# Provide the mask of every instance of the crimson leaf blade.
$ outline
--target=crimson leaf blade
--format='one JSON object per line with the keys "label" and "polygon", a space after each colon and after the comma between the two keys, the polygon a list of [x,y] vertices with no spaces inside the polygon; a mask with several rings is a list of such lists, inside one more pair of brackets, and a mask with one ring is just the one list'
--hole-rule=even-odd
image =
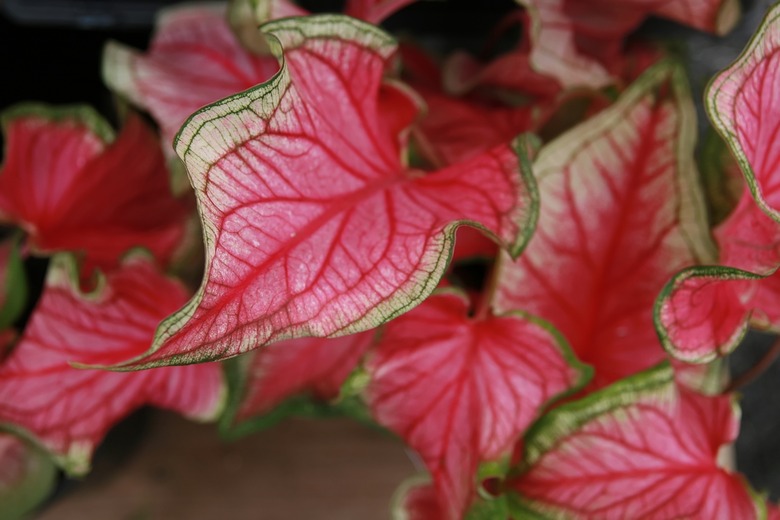
{"label": "crimson leaf blade", "polygon": [[149,259],[137,256],[128,258],[119,270],[108,274],[93,293],[85,295],[79,291],[74,262],[68,256],[56,256],[53,261],[42,297],[21,339],[5,362],[0,367],[0,421],[4,426],[34,439],[52,453],[60,464],[71,473],[80,474],[88,471],[91,454],[109,428],[132,410],[147,403],[175,410],[194,418],[204,420],[214,419],[221,409],[224,393],[220,365],[206,364],[153,370],[129,374],[73,368],[70,363],[111,364],[133,356],[146,348],[161,317],[177,308],[186,300],[187,294],[181,285],[159,274]]}

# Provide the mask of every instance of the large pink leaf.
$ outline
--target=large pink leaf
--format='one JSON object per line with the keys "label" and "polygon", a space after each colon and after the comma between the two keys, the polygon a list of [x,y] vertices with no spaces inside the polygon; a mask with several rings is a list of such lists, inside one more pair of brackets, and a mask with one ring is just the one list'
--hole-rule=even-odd
{"label": "large pink leaf", "polygon": [[722,34],[731,29],[739,17],[739,3],[735,0],[516,0],[530,11],[532,23],[532,46],[531,61],[536,70],[556,78],[566,87],[580,86],[601,87],[614,81],[614,66],[620,62],[624,40],[643,20],[652,15],[664,16],[701,29]]}
{"label": "large pink leaf", "polygon": [[555,396],[579,384],[586,373],[573,359],[555,334],[543,325],[522,315],[512,314],[499,317],[470,318],[468,300],[455,292],[434,295],[413,311],[387,324],[377,347],[369,355],[365,367],[371,379],[366,391],[368,404],[377,421],[400,435],[423,459],[433,478],[440,507],[445,518],[460,518],[471,500],[475,487],[475,474],[479,463],[508,455],[515,441],[537,416],[541,408]]}
{"label": "large pink leaf", "polygon": [[148,53],[143,55],[117,42],[109,42],[105,47],[103,61],[103,78],[109,87],[150,112],[161,127],[164,151],[171,156],[173,138],[186,119],[199,108],[268,80],[278,69],[278,61],[271,55],[254,55],[241,46],[226,19],[225,5],[202,4],[171,8],[160,14]]}
{"label": "large pink leaf", "polygon": [[95,112],[87,108],[55,108],[38,105],[21,105],[5,113],[4,120],[7,153],[0,177],[0,212],[4,220],[16,223],[28,232],[33,249],[46,253],[63,250],[84,253],[93,265],[115,266],[120,256],[132,247],[145,247],[164,262],[169,259],[183,236],[186,207],[171,195],[167,168],[154,136],[138,117],[131,115],[119,136],[109,144],[111,131]]}
{"label": "large pink leaf", "polygon": [[656,296],[676,271],[712,254],[692,156],[695,124],[693,108],[679,70],[666,64],[651,69],[611,107],[543,148],[534,166],[540,189],[541,210],[537,230],[525,253],[516,263],[505,262],[496,303],[501,310],[522,309],[550,321],[565,336],[580,359],[596,368],[594,386],[599,387],[659,363],[665,357],[653,325],[653,307]]}
{"label": "large pink leaf", "polygon": [[202,420],[213,419],[220,410],[224,391],[220,366],[215,363],[150,370],[130,374],[73,368],[69,363],[112,364],[139,354],[147,348],[159,319],[185,303],[187,294],[182,286],[158,273],[149,260],[138,256],[128,258],[119,270],[108,275],[92,294],[81,294],[74,277],[75,267],[68,257],[54,257],[42,297],[21,339],[9,357],[0,367],[0,424],[32,437],[54,454],[59,462],[70,472],[83,474],[88,468],[91,454],[109,428],[135,408],[147,404],[168,408]]}
{"label": "large pink leaf", "polygon": [[371,331],[337,338],[302,338],[275,343],[250,354],[251,358],[248,365],[240,403],[235,413],[234,422],[240,422],[268,412],[289,398],[300,394],[307,393],[320,400],[329,400],[338,396],[341,387],[349,375],[354,370],[362,356],[371,344],[374,336]]}
{"label": "large pink leaf", "polygon": [[670,368],[664,367],[635,376],[577,402],[562,406],[545,416],[526,438],[524,461],[519,474],[510,484],[516,494],[515,515],[520,518],[534,514],[546,518],[616,519],[632,518],[653,519],[685,518],[706,520],[717,518],[759,519],[763,506],[759,497],[753,497],[743,478],[718,466],[717,459],[720,448],[734,441],[738,430],[738,414],[730,396],[707,397],[674,387]]}
{"label": "large pink leaf", "polygon": [[[536,210],[532,179],[520,157],[523,147],[500,146],[460,164],[435,172],[410,171],[402,164],[398,136],[388,135],[397,125],[397,111],[406,112],[414,101],[396,88],[381,88],[381,80],[396,45],[384,32],[356,20],[338,16],[313,16],[275,21],[263,27],[285,46],[285,66],[272,81],[203,109],[190,119],[178,137],[177,150],[186,164],[197,195],[205,233],[207,268],[201,289],[185,307],[162,324],[150,352],[125,366],[139,367],[227,358],[273,341],[292,337],[342,335],[372,328],[416,305],[435,288],[448,262],[456,226],[465,222],[485,229],[513,254],[518,254],[527,239]],[[385,102],[388,92],[395,102]]]}
{"label": "large pink leaf", "polygon": [[756,200],[763,210],[780,223],[780,117],[780,105],[776,95],[780,88],[780,6],[775,5],[770,11],[759,29],[738,60],[714,79],[707,92],[706,101],[708,112],[715,126],[727,141],[738,160]]}
{"label": "large pink leaf", "polygon": [[0,517],[7,519],[15,519],[28,518],[28,514],[45,499],[52,490],[56,482],[57,473],[54,464],[39,450],[19,438],[7,433],[0,433]]}

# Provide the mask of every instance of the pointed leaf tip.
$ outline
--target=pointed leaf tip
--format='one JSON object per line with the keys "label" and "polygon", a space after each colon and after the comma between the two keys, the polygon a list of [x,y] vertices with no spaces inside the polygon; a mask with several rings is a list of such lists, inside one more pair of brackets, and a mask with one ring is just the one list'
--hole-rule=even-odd
{"label": "pointed leaf tip", "polygon": [[133,368],[227,358],[277,340],[306,336],[339,336],[372,328],[418,305],[435,288],[450,258],[455,230],[461,223],[478,227],[517,255],[527,241],[535,216],[537,202],[531,173],[522,151],[501,145],[466,161],[431,173],[407,169],[401,159],[398,136],[389,136],[389,130],[401,130],[395,103],[381,97],[389,62],[396,49],[394,41],[379,29],[346,17],[326,15],[278,20],[263,27],[285,47],[282,70],[268,82],[206,107],[191,117],[178,136],[177,151],[186,164],[197,196],[205,235],[207,268],[201,289],[185,307],[162,323],[150,352],[125,365]]}

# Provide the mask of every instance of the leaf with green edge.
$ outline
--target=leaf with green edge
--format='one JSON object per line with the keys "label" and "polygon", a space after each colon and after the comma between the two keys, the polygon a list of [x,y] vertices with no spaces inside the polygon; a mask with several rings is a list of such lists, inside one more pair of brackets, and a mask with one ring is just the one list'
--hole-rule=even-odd
{"label": "leaf with green edge", "polygon": [[[233,386],[234,401],[225,416],[229,417],[223,427],[226,431],[239,429],[243,431],[263,428],[269,421],[262,417],[272,413],[281,417],[294,413],[316,413],[316,405],[307,403],[311,401],[325,404],[339,397],[343,386],[374,339],[374,333],[369,331],[337,338],[302,338],[279,342],[246,354],[234,363]],[[310,397],[291,402],[290,398],[297,396]],[[254,421],[256,425],[241,427],[247,421]],[[285,409],[277,413],[275,409],[280,406]],[[254,420],[259,417],[263,419],[259,422]]]}
{"label": "leaf with green edge", "polygon": [[[28,299],[28,285],[25,271],[21,256],[20,245],[21,237],[16,236],[3,240],[0,244],[0,276],[2,280],[0,284],[0,331],[8,328],[14,323],[24,310]],[[0,349],[0,360],[2,357],[2,349]]]}
{"label": "leaf with green edge", "polygon": [[42,452],[30,444],[17,437],[7,433],[0,433],[0,518],[7,520],[16,520],[25,518],[50,495],[56,483],[57,472],[56,467],[50,459]]}
{"label": "leaf with green edge", "polygon": [[409,169],[401,162],[403,137],[389,135],[398,128],[398,112],[410,113],[417,102],[396,88],[383,88],[382,77],[396,48],[394,40],[377,28],[343,16],[327,15],[279,20],[262,27],[284,46],[284,66],[271,81],[205,108],[191,117],[177,138],[177,150],[187,166],[197,197],[205,235],[207,265],[203,283],[193,300],[162,323],[150,351],[115,368],[130,369],[228,358],[274,341],[307,336],[338,336],[370,329],[414,307],[433,291],[449,261],[456,227],[466,223],[490,234],[513,255],[519,254],[533,229],[537,204],[533,179],[526,161],[524,140],[498,147],[462,163],[432,173]]}
{"label": "leaf with green edge", "polygon": [[780,141],[777,137],[780,130],[780,106],[775,95],[780,89],[780,4],[775,4],[767,14],[761,25],[739,58],[729,67],[714,78],[707,89],[705,100],[707,111],[715,127],[729,144],[741,167],[757,204],[773,219],[780,222],[780,183],[776,182],[780,175]]}
{"label": "leaf with green edge", "polygon": [[[443,520],[445,517],[438,502],[435,488],[427,475],[412,477],[403,482],[394,495],[392,506],[392,520]],[[479,497],[472,505],[464,516],[464,520],[505,520],[510,518],[508,500],[504,495],[497,497]]]}
{"label": "leaf with green edge", "polygon": [[224,397],[223,378],[219,364],[204,364],[147,371],[129,374],[73,368],[70,363],[109,364],[134,356],[146,349],[161,318],[186,302],[187,292],[180,284],[161,275],[148,257],[137,255],[128,257],[119,268],[100,279],[94,293],[81,293],[74,259],[67,255],[58,255],[52,260],[42,296],[20,341],[0,367],[0,424],[5,428],[30,438],[51,452],[59,464],[71,474],[82,474],[88,471],[92,452],[108,430],[129,412],[145,404],[171,409],[198,420],[214,420],[221,410]]}
{"label": "leaf with green edge", "polygon": [[706,397],[675,386],[671,367],[663,365],[618,382],[585,398],[556,408],[536,424],[525,438],[525,453],[523,462],[509,482],[511,508],[516,517],[525,519],[528,512],[550,520],[567,518],[600,519],[642,518],[647,519],[689,518],[693,519],[734,518],[746,519],[763,517],[763,500],[751,491],[745,479],[719,466],[717,461],[719,450],[735,440],[738,429],[739,411],[730,396]]}
{"label": "leaf with green edge", "polygon": [[566,338],[579,358],[596,369],[591,390],[653,366],[666,358],[653,324],[653,304],[667,281],[677,270],[714,256],[693,158],[695,115],[682,70],[667,62],[651,68],[610,107],[542,148],[534,165],[540,191],[541,211],[536,231],[525,253],[515,262],[503,261],[495,305],[500,310],[522,309],[551,322]]}
{"label": "leaf with green edge", "polygon": [[531,17],[531,35],[532,41],[531,64],[539,72],[557,78],[565,88],[579,86],[599,88],[609,85],[617,79],[615,72],[621,68],[622,52],[625,38],[648,17],[654,15],[665,17],[704,30],[721,34],[729,31],[738,21],[740,13],[738,0],[515,0],[521,5],[527,8]]}
{"label": "leaf with green edge", "polygon": [[365,369],[370,378],[365,391],[366,400],[376,421],[401,436],[408,445],[419,453],[432,476],[438,504],[443,518],[462,518],[475,494],[478,464],[507,456],[518,438],[551,400],[582,386],[590,375],[589,370],[575,360],[562,338],[546,324],[521,313],[470,318],[468,300],[463,294],[453,290],[446,290],[429,298],[417,308],[387,324],[376,347],[367,354]]}
{"label": "leaf with green edge", "polygon": [[149,111],[160,126],[164,152],[169,156],[174,156],[172,145],[175,135],[188,117],[202,107],[268,80],[280,67],[274,55],[255,55],[243,48],[231,29],[226,17],[226,4],[199,4],[174,7],[164,10],[158,15],[154,34],[147,53],[143,54],[112,40],[104,48],[102,63],[102,76],[108,87],[127,98],[135,105]]}
{"label": "leaf with green edge", "polygon": [[59,251],[70,251],[85,255],[89,265],[107,268],[115,267],[124,253],[135,247],[147,248],[162,262],[169,261],[183,237],[187,207],[171,195],[165,162],[154,135],[138,116],[130,116],[117,139],[112,139],[110,127],[89,106],[55,107],[39,104],[22,104],[5,111],[2,117],[6,138],[6,153],[0,176],[0,215],[3,221],[17,224],[27,232],[33,251],[47,254]]}

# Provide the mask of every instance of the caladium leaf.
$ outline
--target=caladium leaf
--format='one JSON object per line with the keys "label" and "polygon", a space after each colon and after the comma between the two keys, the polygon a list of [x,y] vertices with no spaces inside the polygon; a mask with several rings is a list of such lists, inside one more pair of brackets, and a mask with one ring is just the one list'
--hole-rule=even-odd
{"label": "caladium leaf", "polygon": [[537,230],[525,253],[516,263],[504,262],[496,300],[499,310],[523,309],[551,322],[567,339],[579,358],[597,370],[593,384],[597,388],[655,365],[666,357],[653,327],[653,307],[656,296],[675,271],[713,256],[693,159],[694,112],[680,69],[665,63],[652,68],[612,106],[542,148],[534,165],[542,204]]}
{"label": "caladium leaf", "polygon": [[520,313],[497,317],[470,318],[468,299],[455,291],[433,295],[416,309],[387,324],[377,346],[369,353],[365,365],[370,381],[365,391],[366,399],[377,422],[397,433],[420,454],[432,476],[443,518],[461,518],[472,499],[478,463],[508,455],[517,439],[552,398],[582,384],[589,373],[575,361],[560,338],[545,325]]}
{"label": "caladium leaf", "polygon": [[[336,336],[370,329],[412,308],[433,291],[448,263],[455,227],[464,222],[486,230],[515,256],[525,246],[535,216],[536,202],[532,178],[523,159],[524,145],[500,146],[460,164],[429,173],[407,169],[400,159],[399,137],[388,135],[396,126],[397,115],[417,103],[394,88],[381,88],[381,79],[396,44],[382,31],[350,18],[326,15],[280,20],[263,27],[284,45],[284,67],[271,81],[201,110],[188,121],[177,138],[176,149],[186,164],[196,193],[204,226],[207,265],[203,285],[186,307],[163,322],[149,353],[122,366],[133,368],[227,358],[276,340],[307,336]],[[386,103],[388,92],[394,103]]]}
{"label": "caladium leaf", "polygon": [[138,117],[131,115],[119,136],[111,142],[111,131],[104,121],[88,107],[56,108],[40,105],[20,105],[5,112],[3,118],[6,137],[6,158],[0,174],[0,214],[3,220],[15,223],[28,232],[31,246],[38,252],[75,251],[86,254],[88,263],[102,267],[114,266],[125,252],[134,247],[146,247],[161,261],[167,261],[178,246],[183,234],[186,207],[171,196],[165,163],[154,136]]}
{"label": "caladium leaf", "polygon": [[780,185],[777,181],[780,176],[780,142],[777,138],[780,127],[780,105],[773,94],[780,88],[780,5],[776,4],[769,12],[755,35],[737,61],[713,79],[706,94],[706,107],[714,125],[727,141],[741,166],[754,197],[761,208],[776,221],[780,222]]}
{"label": "caladium leaf", "polygon": [[132,410],[146,403],[175,410],[196,419],[214,419],[221,409],[224,394],[221,370],[217,364],[206,364],[147,371],[129,374],[73,368],[70,363],[111,364],[136,355],[147,348],[159,319],[181,306],[188,296],[182,286],[158,273],[152,262],[145,257],[129,257],[119,270],[108,274],[92,294],[83,294],[79,291],[75,264],[67,255],[53,258],[42,297],[20,341],[0,368],[0,424],[34,439],[51,452],[67,471],[77,474],[87,472],[91,454],[109,428]]}
{"label": "caladium leaf", "polygon": [[225,4],[201,4],[167,9],[158,17],[155,31],[147,54],[143,55],[117,42],[109,42],[104,49],[103,62],[103,78],[108,86],[138,106],[149,111],[160,126],[164,152],[173,156],[172,140],[186,119],[199,108],[268,80],[278,69],[278,62],[273,55],[256,55],[243,48],[231,29],[226,18]]}
{"label": "caladium leaf", "polygon": [[340,389],[373,341],[374,332],[366,332],[337,338],[301,338],[276,343],[248,354],[249,358],[243,362],[246,366],[240,388],[236,389],[241,395],[233,413],[232,422],[241,423],[259,415],[266,414],[291,397],[307,393],[322,402],[338,397]]}
{"label": "caladium leaf", "polygon": [[516,0],[530,11],[532,25],[532,42],[531,62],[536,70],[556,78],[566,87],[582,86],[598,88],[614,82],[614,65],[619,63],[624,38],[646,18],[652,15],[665,16],[698,28],[722,34],[729,31],[739,18],[739,5],[737,0]]}
{"label": "caladium leaf", "polygon": [[[444,520],[446,517],[439,503],[434,486],[427,477],[423,478],[415,476],[402,483],[393,500],[392,516],[393,520]],[[505,496],[486,498],[481,497],[475,501],[463,518],[467,520],[504,520],[509,519],[509,506]]]}
{"label": "caladium leaf", "polygon": [[55,484],[57,475],[56,468],[52,461],[42,452],[18,437],[5,433],[0,433],[0,517],[7,520],[23,519],[50,494]]}
{"label": "caladium leaf", "polygon": [[538,106],[526,106],[514,107],[492,106],[472,100],[457,98],[428,90],[421,90],[422,95],[427,107],[425,117],[418,123],[414,134],[421,151],[433,164],[442,165],[456,164],[479,155],[503,143],[510,143],[518,135],[535,129],[542,123],[550,111]]}
{"label": "caladium leaf", "polygon": [[518,475],[511,480],[513,511],[518,518],[539,517],[552,519],[575,518],[591,519],[630,518],[657,519],[680,518],[762,518],[763,500],[753,496],[744,479],[718,466],[717,459],[720,448],[734,441],[738,430],[738,412],[732,399],[726,396],[706,397],[675,386],[670,367],[663,366],[619,382],[582,400],[561,406],[544,417],[525,438],[525,456]]}

